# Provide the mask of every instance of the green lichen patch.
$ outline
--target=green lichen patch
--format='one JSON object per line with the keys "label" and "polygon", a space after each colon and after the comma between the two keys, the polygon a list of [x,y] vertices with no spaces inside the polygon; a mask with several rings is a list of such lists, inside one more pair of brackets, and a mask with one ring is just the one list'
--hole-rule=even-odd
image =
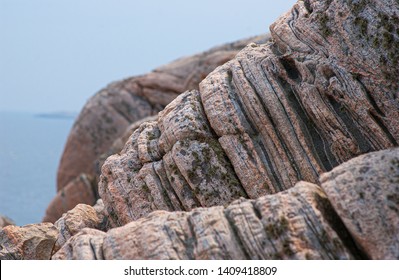
{"label": "green lichen patch", "polygon": [[361,36],[366,37],[367,35],[368,27],[368,23],[367,19],[364,18],[359,16],[355,18],[354,23],[359,29]]}
{"label": "green lichen patch", "polygon": [[324,37],[329,37],[332,33],[332,31],[329,25],[329,18],[327,14],[325,13],[323,13],[318,16],[318,20],[320,24],[320,30],[322,33]]}

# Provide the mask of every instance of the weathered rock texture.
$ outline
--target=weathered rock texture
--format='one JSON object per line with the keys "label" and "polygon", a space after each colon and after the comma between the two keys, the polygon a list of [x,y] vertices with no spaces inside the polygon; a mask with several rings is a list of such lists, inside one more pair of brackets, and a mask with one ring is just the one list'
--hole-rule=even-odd
{"label": "weathered rock texture", "polygon": [[272,41],[263,45],[250,44],[232,60],[219,67],[202,81],[199,90],[184,92],[159,113],[157,121],[144,123],[134,132],[121,153],[110,157],[103,166],[99,191],[113,226],[120,226],[144,216],[155,210],[189,210],[202,206],[225,205],[240,197],[253,198],[286,190],[301,180],[318,184],[320,174],[357,155],[399,145],[399,97],[398,84],[390,74],[399,72],[399,66],[390,47],[398,45],[399,5],[398,1],[349,1],[345,0],[315,1],[298,1],[291,10],[271,26]]}
{"label": "weathered rock texture", "polygon": [[79,204],[71,210],[64,214],[54,225],[58,229],[59,233],[55,244],[53,249],[53,253],[57,252],[66,242],[70,238],[78,233],[85,228],[99,229],[101,230],[105,229],[105,221],[104,216],[100,214],[102,213],[91,206],[83,204]]}
{"label": "weathered rock texture", "polygon": [[34,259],[39,260],[50,259],[55,242],[59,231],[50,223],[40,223],[42,224],[27,225],[22,227],[10,225],[4,228],[0,229],[0,260],[23,260]]}
{"label": "weathered rock texture", "polygon": [[321,185],[338,214],[359,246],[371,259],[399,259],[399,149],[387,150],[382,153],[370,153],[345,163],[336,168],[332,171],[321,176]]}
{"label": "weathered rock texture", "polygon": [[254,40],[266,41],[267,35],[240,41],[215,48],[200,54],[180,59],[161,67],[146,75],[132,78],[110,84],[107,88],[103,89],[88,101],[77,119],[68,139],[59,167],[57,188],[59,190],[81,173],[94,174],[93,162],[110,147],[113,141],[124,133],[125,129],[131,124],[145,117],[156,114],[179,94],[188,89],[197,89],[200,81],[217,66],[229,60],[248,43]]}
{"label": "weathered rock texture", "polygon": [[[92,204],[93,199],[83,196],[78,198],[79,186],[74,186],[80,174],[85,174],[96,179],[99,170],[98,165],[102,163],[104,159],[101,155],[108,152],[114,141],[123,136],[128,126],[135,122],[156,114],[161,110],[179,94],[190,89],[197,89],[199,82],[218,66],[233,58],[237,52],[250,42],[265,42],[269,39],[269,35],[263,35],[220,46],[196,55],[180,59],[161,67],[146,75],[129,78],[112,84],[99,92],[88,101],[76,121],[69,135],[62,157],[58,171],[57,186],[58,193],[47,209],[44,221],[55,222],[64,213],[79,203]],[[70,192],[61,194],[60,191],[66,187],[70,187]],[[64,200],[63,206],[68,205],[66,209],[58,207],[60,200]],[[93,184],[93,188],[97,189],[96,180]]]}
{"label": "weathered rock texture", "polygon": [[332,209],[325,196],[317,186],[307,183],[299,183],[295,188],[275,195],[263,197],[255,201],[251,200],[238,200],[225,209],[223,207],[199,208],[189,212],[154,212],[147,217],[122,227],[110,230],[104,240],[103,251],[105,259],[307,259],[350,259],[354,257],[352,252],[348,249],[334,228],[338,228],[343,233],[343,227],[338,223],[334,224],[330,221],[339,220]]}
{"label": "weathered rock texture", "polygon": [[112,155],[115,154],[119,153],[123,148],[128,140],[135,130],[139,128],[142,123],[156,121],[158,118],[157,114],[153,116],[151,116],[147,117],[135,122],[128,126],[122,136],[121,136],[115,140],[105,153],[101,154],[97,159],[95,163],[96,167],[96,172],[94,177],[99,178],[101,174],[101,168],[107,158]]}
{"label": "weathered rock texture", "polygon": [[53,258],[58,259],[212,259],[356,259],[362,258],[381,259],[399,259],[399,220],[397,215],[399,207],[399,148],[366,154],[351,160],[321,176],[322,187],[306,182],[299,182],[291,189],[275,194],[264,196],[255,200],[240,199],[225,207],[198,208],[188,212],[176,212],[156,211],[145,217],[121,227],[109,230],[106,234],[96,231],[85,231],[71,239],[67,243]]}
{"label": "weathered rock texture", "polygon": [[2,228],[9,225],[14,225],[14,222],[10,219],[7,217],[0,215],[0,228]]}
{"label": "weathered rock texture", "polygon": [[106,234],[104,232],[94,229],[89,228],[85,228],[74,236],[55,254],[52,257],[53,260],[60,260],[64,259],[75,260],[100,260],[104,259],[102,250],[102,246],[103,240]]}

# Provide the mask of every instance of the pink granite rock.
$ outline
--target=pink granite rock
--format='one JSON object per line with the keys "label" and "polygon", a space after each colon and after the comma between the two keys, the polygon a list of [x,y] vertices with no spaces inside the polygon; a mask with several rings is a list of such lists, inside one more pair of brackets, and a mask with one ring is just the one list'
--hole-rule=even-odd
{"label": "pink granite rock", "polygon": [[37,224],[27,225],[22,227],[10,225],[0,229],[0,260],[41,260],[50,259],[53,247],[56,241],[58,230],[50,223]]}
{"label": "pink granite rock", "polygon": [[[94,179],[92,184],[96,194],[99,171],[104,160],[104,154],[110,155],[110,153],[122,148],[126,140],[126,130],[129,131],[129,125],[133,126],[142,119],[156,114],[178,95],[185,90],[198,88],[199,82],[216,67],[233,58],[236,53],[248,43],[253,41],[260,42],[265,42],[269,39],[269,35],[261,35],[216,47],[199,54],[179,59],[166,65],[160,67],[148,74],[115,82],[99,92],[88,101],[76,121],[70,133],[63,153],[58,171],[57,186],[58,193],[48,208],[44,221],[55,222],[64,213],[79,203],[91,204],[93,200],[78,196],[79,191],[77,186],[72,187],[71,182],[76,182],[81,174],[86,174]],[[60,200],[64,201],[63,205],[69,204],[67,208],[59,208]],[[67,187],[76,189],[74,191],[60,192]]]}
{"label": "pink granite rock", "polygon": [[399,148],[379,152],[369,153],[351,160],[335,168],[331,171],[321,176],[321,185],[338,214],[359,246],[370,259],[399,259]]}
{"label": "pink granite rock", "polygon": [[[184,92],[159,113],[157,121],[142,124],[132,135],[121,153],[109,157],[103,166],[99,191],[113,226],[120,226],[144,216],[155,210],[190,210],[195,208],[227,204],[240,197],[253,198],[286,190],[302,180],[318,184],[320,174],[360,154],[397,146],[399,139],[399,94],[398,85],[389,74],[399,72],[399,64],[387,58],[399,56],[383,45],[373,45],[370,38],[382,39],[389,28],[393,46],[399,42],[393,30],[399,30],[399,4],[395,1],[362,0],[357,4],[350,1],[336,0],[332,1],[298,1],[290,11],[279,18],[271,27],[272,40],[264,44],[250,44],[233,59],[217,68],[200,83],[200,89]],[[375,22],[365,31],[359,26],[359,19],[365,22],[375,18]]]}

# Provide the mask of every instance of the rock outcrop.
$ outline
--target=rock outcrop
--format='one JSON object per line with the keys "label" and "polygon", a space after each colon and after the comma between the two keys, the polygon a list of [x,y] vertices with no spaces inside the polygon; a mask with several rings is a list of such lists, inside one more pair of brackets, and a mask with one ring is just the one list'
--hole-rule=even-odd
{"label": "rock outcrop", "polygon": [[106,219],[103,214],[102,216],[101,209],[97,210],[96,208],[88,205],[83,204],[79,204],[71,210],[64,214],[54,225],[58,229],[59,233],[55,244],[53,249],[53,253],[57,252],[71,237],[79,233],[82,229],[87,228],[103,230],[107,229],[106,228]]}
{"label": "rock outcrop", "polygon": [[[120,226],[145,216],[155,210],[173,211],[227,204],[240,197],[253,198],[286,190],[301,180],[319,184],[318,178],[320,174],[360,154],[397,146],[399,139],[399,93],[397,84],[388,73],[399,72],[399,64],[389,59],[390,50],[370,42],[371,38],[381,39],[380,33],[388,32],[392,39],[391,45],[396,45],[399,41],[395,30],[399,30],[398,3],[394,1],[337,1],[298,1],[290,12],[284,15],[271,26],[272,41],[261,45],[251,44],[245,48],[232,60],[217,68],[200,83],[199,90],[184,92],[159,113],[157,121],[144,123],[134,132],[121,153],[110,157],[103,166],[99,191],[113,226]],[[360,18],[368,27],[364,31],[358,25]]]}
{"label": "rock outcrop", "polygon": [[88,101],[76,121],[68,138],[60,164],[58,175],[57,189],[59,190],[81,173],[94,174],[93,162],[110,147],[113,141],[121,135],[130,124],[143,118],[158,113],[179,94],[188,89],[195,89],[204,77],[218,66],[233,58],[237,52],[250,42],[267,40],[268,35],[240,41],[214,48],[206,52],[185,58],[180,59],[161,67],[146,75],[132,78],[113,83],[98,93]]}
{"label": "rock outcrop", "polygon": [[[321,186],[306,182],[298,182],[294,187],[282,192],[264,196],[255,200],[240,199],[225,207],[198,208],[188,212],[176,212],[156,211],[145,217],[121,227],[110,230],[106,233],[90,230],[86,230],[68,241],[66,245],[52,258],[57,259],[247,259],[357,259],[361,258],[382,259],[399,259],[399,222],[398,218],[399,200],[395,198],[399,192],[399,148],[365,154],[349,161],[320,176]],[[95,245],[89,247],[90,242]]]}
{"label": "rock outcrop", "polygon": [[[161,67],[146,75],[130,78],[113,83],[93,96],[87,103],[78,117],[70,133],[61,159],[57,177],[57,195],[50,204],[43,221],[55,222],[64,213],[79,203],[92,204],[94,198],[87,196],[78,197],[81,186],[76,184],[82,173],[90,177],[97,178],[98,163],[103,161],[101,155],[108,152],[113,142],[124,134],[129,125],[146,117],[155,115],[178,95],[186,90],[198,88],[199,82],[208,74],[218,66],[233,58],[242,48],[250,42],[265,42],[269,39],[269,35],[261,35],[210,49],[203,53],[180,59]],[[92,184],[92,188],[97,190],[96,179]],[[66,187],[70,188],[69,192],[60,193]],[[64,205],[60,209],[59,205]]]}
{"label": "rock outcrop", "polygon": [[[263,44],[251,43],[229,61],[217,68],[202,81],[198,87],[178,95],[178,90],[192,87],[175,83],[179,75],[171,70],[188,67],[182,59],[167,71],[158,70],[147,76],[140,77],[112,85],[88,103],[80,117],[88,122],[93,115],[93,130],[83,121],[73,128],[97,136],[72,143],[70,147],[100,141],[81,153],[97,154],[89,160],[100,165],[104,156],[124,141],[115,140],[115,135],[132,133],[121,151],[109,157],[102,166],[99,187],[100,199],[95,206],[80,205],[62,216],[55,225],[43,224],[21,227],[9,226],[0,230],[0,258],[105,259],[399,259],[399,85],[395,79],[399,73],[399,2],[395,0],[307,0],[299,1],[271,27],[271,39]],[[177,97],[154,118],[136,122],[128,129],[128,123],[165,106],[172,93]],[[129,118],[123,104],[129,101],[131,106],[144,105]],[[93,193],[92,205],[97,196],[95,184],[84,186]],[[168,90],[160,94],[160,87]],[[115,124],[115,132],[109,132]],[[115,114],[115,119],[106,120]],[[119,131],[122,122],[125,127]],[[87,174],[94,174],[93,168]]]}
{"label": "rock outcrop", "polygon": [[6,226],[10,225],[14,225],[14,222],[12,220],[5,216],[0,215],[0,229]]}
{"label": "rock outcrop", "polygon": [[85,228],[76,235],[71,238],[57,253],[53,255],[52,260],[63,260],[67,259],[72,260],[104,260],[102,249],[103,240],[106,234],[104,232],[94,229],[89,228]]}
{"label": "rock outcrop", "polygon": [[322,175],[320,179],[322,187],[326,193],[329,200],[362,251],[371,259],[399,259],[399,148],[377,153],[371,153],[361,156],[343,164],[328,173]]}
{"label": "rock outcrop", "polygon": [[51,258],[54,245],[59,231],[50,223],[40,223],[42,224],[27,225],[22,227],[10,225],[4,228],[0,229],[0,260],[21,260],[25,259],[48,260]]}

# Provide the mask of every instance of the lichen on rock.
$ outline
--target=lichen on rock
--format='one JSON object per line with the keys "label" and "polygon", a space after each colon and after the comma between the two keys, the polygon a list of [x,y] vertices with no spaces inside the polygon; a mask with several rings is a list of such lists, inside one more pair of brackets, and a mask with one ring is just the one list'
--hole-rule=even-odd
{"label": "lichen on rock", "polygon": [[[352,31],[357,28],[355,22],[347,19],[356,16],[357,10],[350,9],[344,0],[330,1],[298,1],[288,13],[279,18],[271,27],[271,41],[264,44],[250,44],[237,54],[235,58],[217,68],[200,83],[199,89],[183,93],[158,114],[158,121],[142,124],[119,155],[110,156],[103,166],[99,191],[105,207],[116,227],[145,216],[155,210],[188,210],[202,206],[225,205],[240,197],[257,198],[263,195],[277,193],[290,188],[301,180],[319,184],[319,175],[348,160],[361,154],[397,146],[399,139],[399,106],[396,89],[391,86],[391,80],[382,75],[382,71],[396,71],[399,65],[370,64],[376,56],[362,38],[353,38]],[[379,1],[371,1],[357,9],[366,9],[370,16],[385,14],[388,18],[393,14]],[[332,32],[326,38],[320,30],[328,25]],[[389,1],[390,8],[398,11],[398,4]],[[346,17],[339,22],[339,13],[345,13]],[[329,14],[323,22],[319,17]],[[378,31],[370,28],[369,33]]]}

